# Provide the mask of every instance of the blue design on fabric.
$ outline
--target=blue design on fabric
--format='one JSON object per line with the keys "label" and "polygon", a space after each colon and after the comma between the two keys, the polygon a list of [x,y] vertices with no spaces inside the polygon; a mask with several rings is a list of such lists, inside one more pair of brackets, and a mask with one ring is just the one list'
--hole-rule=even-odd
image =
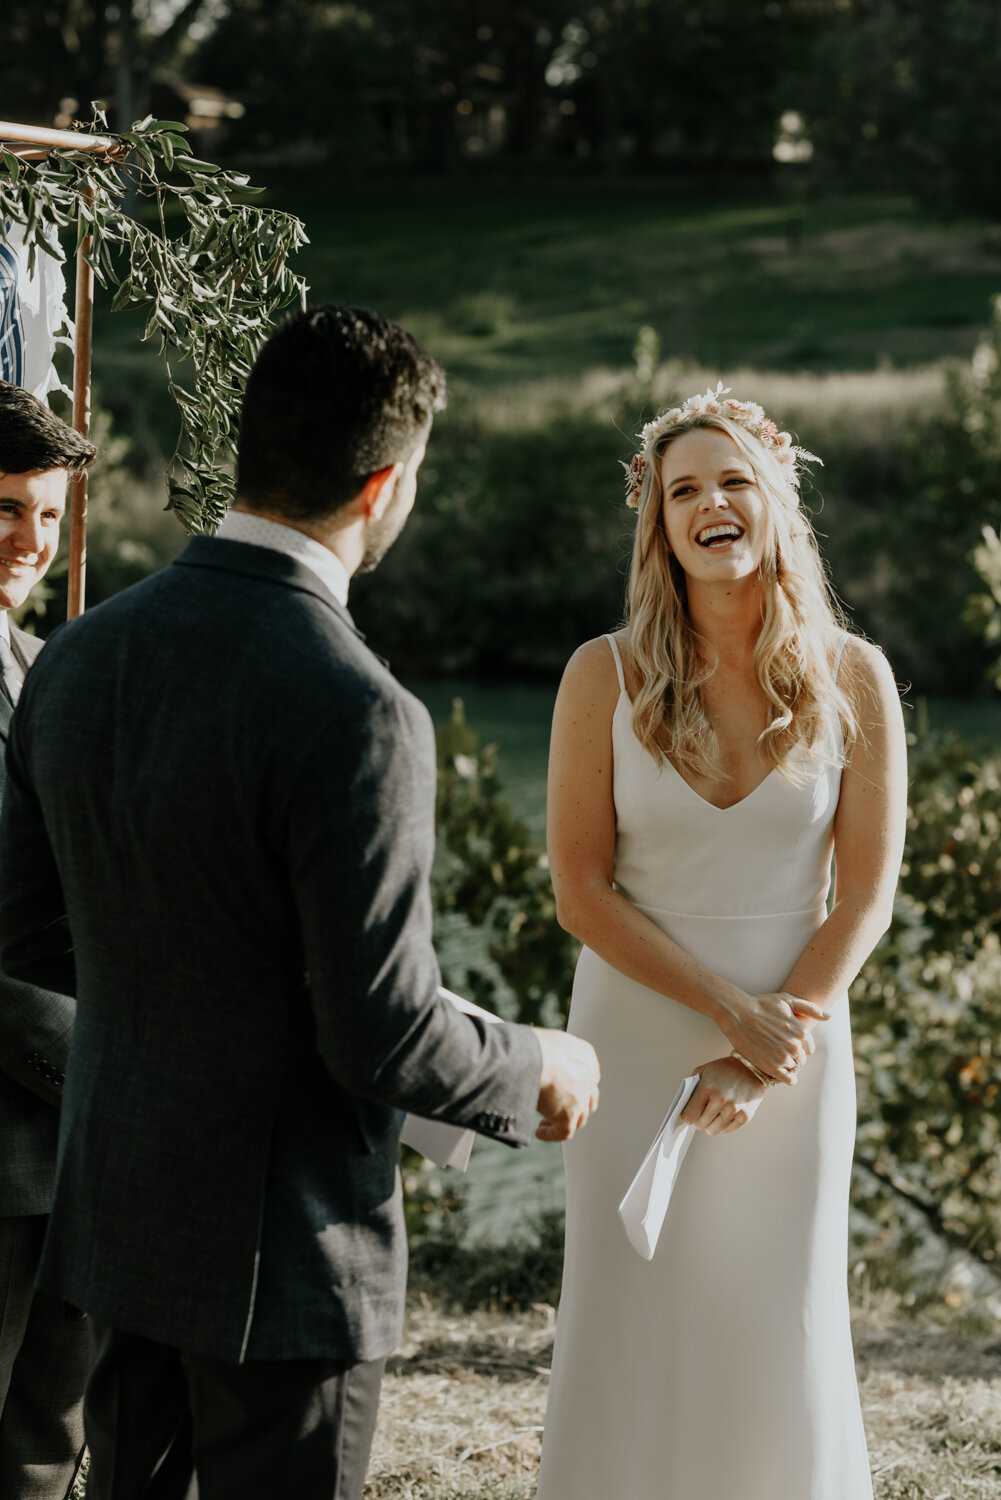
{"label": "blue design on fabric", "polygon": [[17,255],[5,244],[0,242],[0,378],[19,386],[23,383],[24,369],[24,335],[18,291],[19,266]]}

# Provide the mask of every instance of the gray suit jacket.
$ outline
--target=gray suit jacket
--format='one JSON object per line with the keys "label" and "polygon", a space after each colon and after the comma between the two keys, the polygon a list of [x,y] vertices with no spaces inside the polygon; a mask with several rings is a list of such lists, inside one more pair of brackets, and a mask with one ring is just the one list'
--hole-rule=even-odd
{"label": "gray suit jacket", "polygon": [[526,1028],[481,1026],[438,998],[428,881],[433,850],[434,746],[428,713],[377,661],[321,581],[293,558],[238,542],[198,537],[171,566],[56,632],[25,687],[11,734],[0,858],[2,961],[14,974],[77,995],[78,1015],[65,1089],[55,1196],[40,1283],[117,1327],[213,1357],[376,1359],[400,1338],[405,1262],[398,1165],[400,1110],[418,1110],[521,1145],[530,1138],[541,1067],[538,1042]]}
{"label": "gray suit jacket", "polygon": [[[16,981],[0,972],[0,1218],[48,1213],[52,1193],[61,1096],[75,1008],[74,1000]],[[11,625],[12,652],[26,671],[44,643]],[[2,753],[7,741],[13,712],[5,697],[0,693],[0,802],[4,796],[6,776]]]}

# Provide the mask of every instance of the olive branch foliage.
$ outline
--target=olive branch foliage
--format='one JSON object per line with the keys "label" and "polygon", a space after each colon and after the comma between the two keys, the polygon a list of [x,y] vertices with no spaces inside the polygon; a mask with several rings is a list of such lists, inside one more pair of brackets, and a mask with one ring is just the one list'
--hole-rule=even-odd
{"label": "olive branch foliage", "polygon": [[[168,504],[189,532],[213,531],[231,504],[240,401],[252,361],[276,314],[293,303],[305,304],[306,282],[291,270],[288,260],[307,240],[303,224],[294,216],[244,201],[262,190],[249,187],[249,177],[192,156],[183,123],[148,117],[114,138],[117,148],[107,157],[66,148],[54,151],[36,163],[0,146],[0,229],[10,219],[24,226],[30,268],[40,246],[58,254],[58,241],[76,227],[75,251],[91,236],[87,258],[100,285],[113,293],[112,311],[133,308],[147,315],[143,339],[158,339],[170,394],[178,409],[178,438],[166,472]],[[96,108],[91,129],[106,133],[104,115]],[[189,364],[183,380],[177,368]]]}

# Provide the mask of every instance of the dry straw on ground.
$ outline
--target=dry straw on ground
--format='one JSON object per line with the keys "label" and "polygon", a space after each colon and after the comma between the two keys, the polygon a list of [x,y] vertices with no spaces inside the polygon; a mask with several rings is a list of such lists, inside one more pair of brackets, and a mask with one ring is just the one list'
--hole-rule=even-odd
{"label": "dry straw on ground", "polygon": [[[422,1298],[409,1311],[404,1345],[389,1361],[365,1500],[533,1500],[555,1322],[553,1309],[542,1304],[523,1314],[446,1314]],[[955,1329],[928,1324],[919,1329],[882,1316],[877,1308],[855,1326],[855,1343],[876,1500],[997,1500],[1001,1490],[1001,1339],[997,1333],[960,1335]],[[83,1484],[74,1491],[75,1500],[84,1500]]]}
{"label": "dry straw on ground", "polygon": [[[524,1315],[447,1315],[424,1302],[409,1312],[406,1341],[388,1368],[366,1500],[533,1500],[554,1326],[553,1309],[541,1306]],[[932,1325],[916,1329],[872,1317],[856,1325],[855,1339],[876,1500],[996,1500],[1001,1490],[1001,1342],[996,1334],[963,1336]]]}

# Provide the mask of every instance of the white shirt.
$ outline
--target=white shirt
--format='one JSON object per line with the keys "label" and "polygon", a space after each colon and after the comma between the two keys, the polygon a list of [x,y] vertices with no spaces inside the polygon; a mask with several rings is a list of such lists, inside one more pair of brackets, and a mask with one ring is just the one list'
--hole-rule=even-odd
{"label": "white shirt", "polygon": [[275,550],[297,559],[313,571],[342,605],[347,605],[350,576],[341,560],[324,545],[291,526],[282,524],[252,513],[230,510],[215,533],[218,538],[246,543]]}

